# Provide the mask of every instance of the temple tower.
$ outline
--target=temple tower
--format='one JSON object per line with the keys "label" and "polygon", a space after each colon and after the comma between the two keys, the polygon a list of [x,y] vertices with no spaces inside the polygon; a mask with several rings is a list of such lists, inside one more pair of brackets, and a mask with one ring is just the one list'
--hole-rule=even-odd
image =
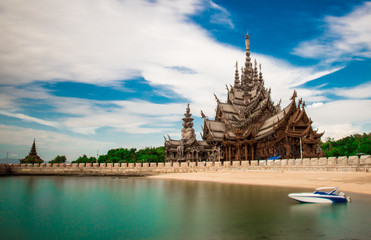
{"label": "temple tower", "polygon": [[193,128],[193,120],[192,115],[190,112],[190,108],[188,103],[187,106],[186,111],[184,114],[185,117],[181,120],[183,120],[183,127],[181,131],[182,138],[183,142],[188,142],[196,138],[195,132]]}
{"label": "temple tower", "polygon": [[37,153],[35,139],[34,139],[31,149],[29,153],[30,154],[25,157],[25,158],[20,160],[22,164],[23,163],[40,163],[44,162],[41,158]]}

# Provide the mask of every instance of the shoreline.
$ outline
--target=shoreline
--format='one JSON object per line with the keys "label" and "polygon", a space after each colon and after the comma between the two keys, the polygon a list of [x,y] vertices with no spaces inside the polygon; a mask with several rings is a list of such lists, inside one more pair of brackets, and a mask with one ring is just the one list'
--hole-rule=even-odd
{"label": "shoreline", "polygon": [[319,187],[339,187],[339,190],[348,193],[350,192],[360,194],[365,194],[371,196],[371,174],[363,172],[325,172],[303,171],[274,171],[252,170],[243,171],[239,170],[234,170],[230,171],[216,171],[202,172],[180,173],[171,173],[152,176],[148,176],[148,178],[159,179],[167,179],[189,181],[198,181],[220,183],[254,185],[265,186],[288,187],[303,188],[313,190]]}

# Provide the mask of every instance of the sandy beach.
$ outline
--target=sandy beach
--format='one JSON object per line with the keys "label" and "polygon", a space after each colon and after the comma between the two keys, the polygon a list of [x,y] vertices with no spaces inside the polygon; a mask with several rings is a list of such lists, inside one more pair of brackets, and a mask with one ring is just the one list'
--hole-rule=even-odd
{"label": "sandy beach", "polygon": [[371,195],[371,173],[357,172],[331,172],[289,171],[220,171],[216,172],[204,172],[182,173],[163,174],[155,176],[149,178],[182,180],[191,181],[202,181],[223,183],[238,184],[263,185],[267,186],[298,187],[313,189],[319,187],[328,187],[332,186],[337,187],[346,193],[349,192],[359,193]]}

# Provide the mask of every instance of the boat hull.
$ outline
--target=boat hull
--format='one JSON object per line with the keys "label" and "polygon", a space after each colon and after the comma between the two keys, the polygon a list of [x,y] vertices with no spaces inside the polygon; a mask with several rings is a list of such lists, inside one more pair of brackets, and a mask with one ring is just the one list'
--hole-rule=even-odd
{"label": "boat hull", "polygon": [[288,195],[291,198],[299,202],[304,203],[326,203],[330,204],[335,203],[346,203],[347,201],[346,197],[335,195],[322,195],[310,193],[292,193]]}

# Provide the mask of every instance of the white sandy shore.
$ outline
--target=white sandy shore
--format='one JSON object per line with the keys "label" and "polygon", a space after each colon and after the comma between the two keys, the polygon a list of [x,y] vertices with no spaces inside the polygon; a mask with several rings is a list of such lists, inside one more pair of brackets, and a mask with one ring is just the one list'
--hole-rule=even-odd
{"label": "white sandy shore", "polygon": [[202,181],[224,183],[239,184],[262,185],[269,186],[298,187],[313,189],[319,187],[332,186],[336,187],[345,192],[351,192],[371,195],[371,173],[357,172],[314,172],[304,171],[300,172],[296,171],[234,171],[220,171],[216,172],[204,172],[182,173],[175,173],[152,176],[149,178],[185,180],[192,181]]}

